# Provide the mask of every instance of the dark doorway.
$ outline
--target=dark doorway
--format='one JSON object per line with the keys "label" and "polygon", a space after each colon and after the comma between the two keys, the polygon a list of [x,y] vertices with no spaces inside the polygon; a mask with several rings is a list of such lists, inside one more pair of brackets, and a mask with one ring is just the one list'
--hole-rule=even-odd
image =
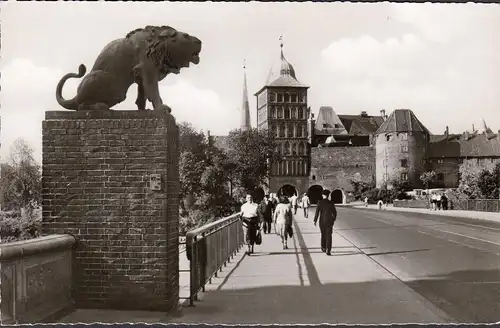
{"label": "dark doorway", "polygon": [[321,194],[323,190],[323,187],[319,185],[312,185],[308,190],[308,195],[311,204],[317,204],[319,200],[321,200],[322,197]]}
{"label": "dark doorway", "polygon": [[294,194],[298,196],[298,193],[295,187],[291,185],[288,184],[283,186],[278,190],[277,196],[278,194],[278,198],[279,196],[283,196],[290,197],[294,195]]}
{"label": "dark doorway", "polygon": [[335,189],[331,194],[331,200],[336,204],[342,204],[343,202],[343,192],[339,189]]}
{"label": "dark doorway", "polygon": [[265,193],[263,189],[264,188],[258,187],[256,188],[255,188],[252,197],[253,195],[254,202],[259,203],[264,199]]}

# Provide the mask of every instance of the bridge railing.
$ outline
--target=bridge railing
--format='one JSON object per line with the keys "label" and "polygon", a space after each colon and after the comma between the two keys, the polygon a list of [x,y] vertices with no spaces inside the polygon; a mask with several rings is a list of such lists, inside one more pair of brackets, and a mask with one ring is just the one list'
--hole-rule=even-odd
{"label": "bridge railing", "polygon": [[244,242],[244,237],[242,225],[240,219],[240,212],[190,231],[186,235],[186,253],[187,257],[190,262],[190,285],[189,300],[191,307],[197,299],[197,295],[200,290],[205,291],[205,285],[211,281],[212,277],[217,277],[217,273],[227,264],[239,250]]}
{"label": "bridge railing", "polygon": [[29,240],[8,243],[0,245],[1,287],[1,324],[9,324],[42,322],[72,309],[73,304],[71,296],[73,272],[73,247],[76,240],[72,235],[50,235]]}

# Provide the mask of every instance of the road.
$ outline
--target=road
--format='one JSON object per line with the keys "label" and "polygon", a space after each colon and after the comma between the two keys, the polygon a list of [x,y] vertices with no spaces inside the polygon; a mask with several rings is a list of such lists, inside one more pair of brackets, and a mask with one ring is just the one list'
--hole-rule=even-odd
{"label": "road", "polygon": [[500,322],[500,223],[417,213],[407,213],[339,207],[335,232],[357,247],[360,251],[457,322],[468,323]]}

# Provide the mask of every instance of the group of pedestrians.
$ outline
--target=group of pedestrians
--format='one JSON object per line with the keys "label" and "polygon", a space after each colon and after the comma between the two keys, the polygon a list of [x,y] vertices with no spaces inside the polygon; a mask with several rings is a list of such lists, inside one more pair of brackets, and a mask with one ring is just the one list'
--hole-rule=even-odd
{"label": "group of pedestrians", "polygon": [[[283,249],[288,249],[287,240],[293,237],[293,220],[299,206],[303,208],[305,218],[308,218],[308,213],[310,205],[309,197],[305,193],[300,199],[295,195],[288,197],[284,196],[266,195],[260,203],[255,203],[252,195],[248,194],[246,197],[246,201],[241,208],[241,218],[243,226],[245,242],[248,248],[247,254],[254,254],[254,244],[260,244],[262,240],[261,231],[265,234],[271,234],[271,229],[274,225],[274,233],[280,236]],[[319,223],[321,234],[321,248],[327,255],[331,255],[333,227],[337,214],[334,202],[328,199],[330,193],[327,189],[322,192],[322,197],[317,206],[313,222],[315,226]]]}
{"label": "group of pedestrians", "polygon": [[431,205],[430,209],[433,210],[448,210],[448,198],[443,193],[442,195],[438,194],[432,194],[432,196],[430,198]]}

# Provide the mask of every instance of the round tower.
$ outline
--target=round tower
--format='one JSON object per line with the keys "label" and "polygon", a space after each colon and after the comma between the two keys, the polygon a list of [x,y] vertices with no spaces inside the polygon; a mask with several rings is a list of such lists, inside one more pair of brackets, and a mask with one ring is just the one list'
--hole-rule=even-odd
{"label": "round tower", "polygon": [[425,161],[427,154],[430,134],[428,130],[417,118],[411,110],[405,109],[397,109],[385,120],[375,134],[376,160],[376,185],[378,189],[388,185],[389,187],[394,180],[407,181],[414,188],[419,188],[423,186],[419,176],[425,171]]}

